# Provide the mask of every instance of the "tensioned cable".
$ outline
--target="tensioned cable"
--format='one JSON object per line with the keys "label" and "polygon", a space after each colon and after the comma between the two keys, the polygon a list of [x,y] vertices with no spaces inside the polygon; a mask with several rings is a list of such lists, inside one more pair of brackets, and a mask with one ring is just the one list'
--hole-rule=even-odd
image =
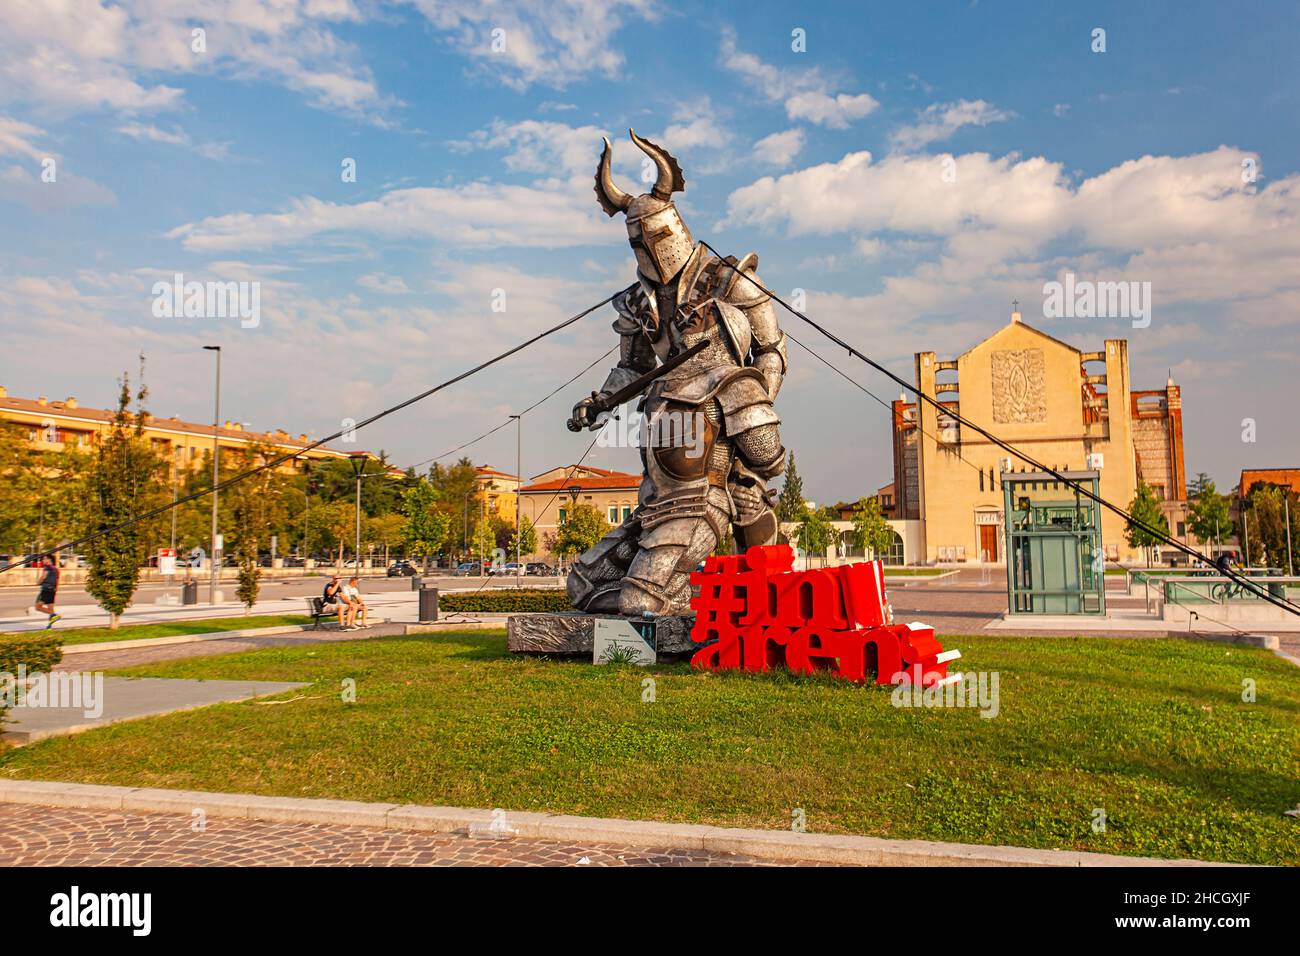
{"label": "tensioned cable", "polygon": [[[595,446],[603,429],[603,424],[601,429],[596,429],[596,433],[588,447],[576,463],[570,467],[560,486],[543,507],[539,514],[544,514],[566,488],[568,482],[580,467]],[[470,595],[477,595],[492,578],[484,572],[483,576],[484,580]],[[484,556],[480,555],[479,559],[481,570],[486,571],[481,567]],[[521,528],[516,528],[516,535],[521,534]],[[611,416],[611,420],[618,418],[617,414]],[[522,476],[520,487],[522,491]],[[536,528],[534,523],[534,534]]]}
{"label": "tensioned cable", "polygon": [[[145,520],[155,517],[181,505],[227,488],[261,471],[278,466],[341,436],[345,433],[355,431],[408,407],[509,357],[545,338],[575,323],[613,300],[623,290],[619,290],[586,309],[472,368],[397,404],[375,414],[352,426],[315,441],[296,451],[268,461],[247,471],[219,482],[213,486],[178,499],[81,538],[40,553],[49,555],[80,546]],[[22,562],[12,562],[0,567],[0,574],[21,566]]]}
{"label": "tensioned cable", "polygon": [[[799,346],[838,375],[873,399],[892,414],[893,410],[890,403],[876,395],[845,372],[788,332],[785,336]],[[983,468],[959,455],[959,460],[978,472],[983,476],[985,473]],[[918,420],[914,425],[920,433],[938,443],[938,439],[922,429]]]}
{"label": "tensioned cable", "polygon": [[[541,399],[518,413],[520,417],[537,408],[581,377],[601,362],[608,358],[612,352],[619,348],[619,343],[616,344],[572,377],[546,395]],[[457,453],[485,439],[503,428],[510,423],[514,416],[512,416],[488,431],[477,437],[435,457],[417,463],[411,467],[417,469]]]}
{"label": "tensioned cable", "polygon": [[[1260,598],[1300,616],[1300,606],[1285,598],[1276,598],[1266,589],[1258,586],[1255,581],[1234,571],[1226,562],[1218,566],[1205,555],[1138,519],[1125,510],[1066,477],[1056,469],[1043,464],[955,411],[944,406],[935,398],[926,394],[887,368],[870,358],[790,304],[745,272],[737,270],[737,274],[834,343],[932,406],[940,413],[947,415],[1033,467],[1049,474],[1075,491],[1120,516],[1133,526],[1210,566],[1217,566],[1221,572]],[[700,243],[720,259],[724,258],[721,253],[705,240]]]}

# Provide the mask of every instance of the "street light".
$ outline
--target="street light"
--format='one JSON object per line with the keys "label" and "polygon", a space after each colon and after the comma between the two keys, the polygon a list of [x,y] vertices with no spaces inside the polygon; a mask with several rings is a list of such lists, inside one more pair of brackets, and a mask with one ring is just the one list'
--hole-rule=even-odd
{"label": "street light", "polygon": [[522,486],[521,450],[521,436],[522,414],[517,414],[509,416],[516,420],[517,426],[516,496],[516,550],[517,588],[522,588],[522,575],[523,571],[521,559],[522,535],[521,492]]}
{"label": "street light", "polygon": [[220,389],[222,346],[202,346],[202,349],[216,352],[215,401],[213,435],[213,480],[211,514],[211,541],[212,551],[210,559],[210,585],[209,604],[215,606],[220,569],[218,549],[218,505],[219,457]]}
{"label": "street light", "polygon": [[464,495],[463,522],[463,558],[468,559],[468,503],[469,497],[475,493],[476,489],[472,489]]}
{"label": "street light", "polygon": [[355,521],[355,547],[354,551],[358,578],[361,570],[360,558],[361,517],[361,484],[362,476],[368,457],[365,452],[352,452],[349,457],[356,478]]}

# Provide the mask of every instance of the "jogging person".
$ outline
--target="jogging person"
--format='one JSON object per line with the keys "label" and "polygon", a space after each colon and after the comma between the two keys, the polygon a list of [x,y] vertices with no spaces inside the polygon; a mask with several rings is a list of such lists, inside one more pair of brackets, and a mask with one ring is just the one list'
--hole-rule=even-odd
{"label": "jogging person", "polygon": [[50,615],[45,628],[49,630],[62,616],[56,613],[54,607],[56,601],[59,578],[59,570],[55,561],[51,555],[45,555],[39,559],[38,564],[43,570],[39,585],[39,592],[35,607],[36,611]]}

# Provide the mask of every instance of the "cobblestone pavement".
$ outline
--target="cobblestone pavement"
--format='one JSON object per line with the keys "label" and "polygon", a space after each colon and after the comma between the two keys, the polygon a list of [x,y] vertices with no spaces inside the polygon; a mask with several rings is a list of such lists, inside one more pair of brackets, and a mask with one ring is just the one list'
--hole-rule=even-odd
{"label": "cobblestone pavement", "polygon": [[685,867],[817,865],[756,859],[736,854],[697,850],[663,849],[519,839],[472,839],[465,836],[397,831],[338,825],[277,823],[216,817],[208,819],[202,832],[193,832],[191,817],[173,814],[112,812],[8,804],[0,806],[0,866],[463,866],[636,866]]}

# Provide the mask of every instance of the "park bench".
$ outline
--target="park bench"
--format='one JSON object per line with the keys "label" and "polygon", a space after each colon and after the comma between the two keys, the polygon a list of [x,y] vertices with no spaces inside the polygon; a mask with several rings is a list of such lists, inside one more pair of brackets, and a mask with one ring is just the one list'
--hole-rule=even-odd
{"label": "park bench", "polygon": [[320,596],[307,598],[308,610],[313,620],[312,630],[317,630],[322,628],[324,619],[336,617],[337,611],[326,611],[323,599]]}

